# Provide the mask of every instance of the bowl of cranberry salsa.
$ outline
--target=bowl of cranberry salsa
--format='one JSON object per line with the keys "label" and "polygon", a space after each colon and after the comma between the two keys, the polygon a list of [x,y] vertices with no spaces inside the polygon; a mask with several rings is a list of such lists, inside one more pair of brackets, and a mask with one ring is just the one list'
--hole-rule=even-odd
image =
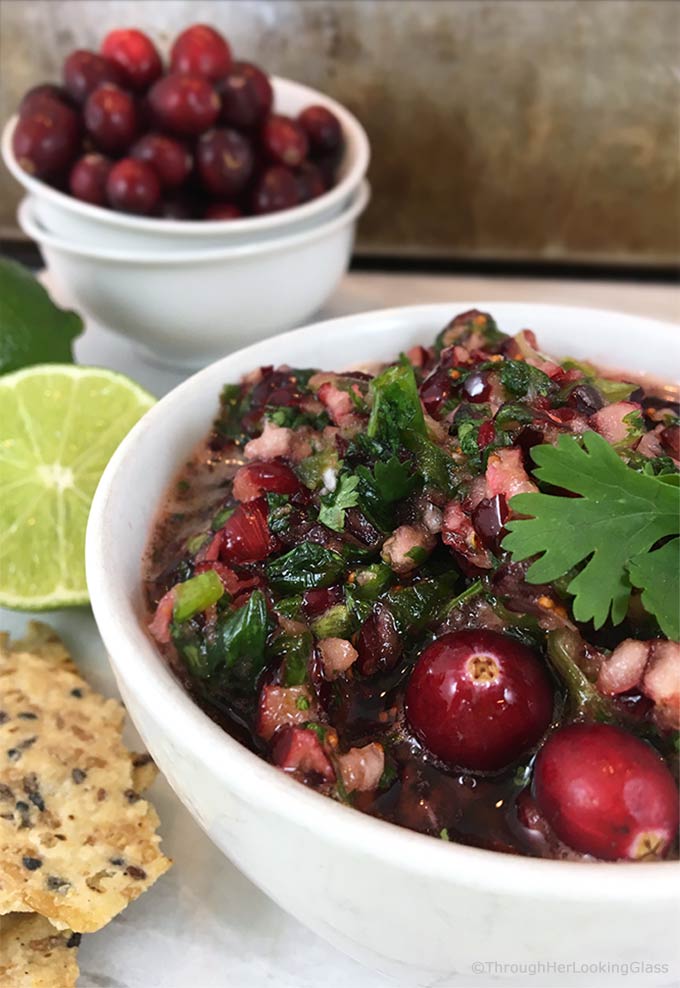
{"label": "bowl of cranberry salsa", "polygon": [[[93,607],[132,715],[173,785],[217,843],[260,885],[305,923],[365,962],[401,969],[452,971],[459,956],[477,957],[490,903],[507,907],[499,924],[499,953],[513,955],[518,924],[532,924],[537,954],[554,960],[556,949],[541,914],[543,898],[568,917],[637,904],[637,926],[609,931],[612,949],[653,939],[664,926],[678,846],[677,750],[680,709],[678,392],[662,375],[679,356],[679,331],[652,321],[591,310],[498,304],[455,312],[439,305],[363,315],[298,331],[227,358],[185,383],[147,415],[112,460],[95,500],[88,536],[88,571]],[[412,930],[384,898],[401,883],[423,914]],[[464,922],[467,944],[443,940],[439,910]],[[298,872],[279,860],[276,832],[310,862]],[[330,901],[310,909],[304,897],[331,887]],[[138,464],[148,456],[155,470],[152,481]],[[345,369],[337,353],[352,353],[355,368]]]}

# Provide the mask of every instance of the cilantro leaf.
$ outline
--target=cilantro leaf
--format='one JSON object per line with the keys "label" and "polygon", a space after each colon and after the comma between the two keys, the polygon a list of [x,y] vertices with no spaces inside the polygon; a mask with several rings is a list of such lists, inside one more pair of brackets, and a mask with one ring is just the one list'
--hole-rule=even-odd
{"label": "cilantro leaf", "polygon": [[83,331],[83,323],[77,312],[64,310],[56,306],[44,288],[27,269],[16,263],[5,259],[0,259],[0,373],[6,373],[39,363],[73,363],[72,340]]}
{"label": "cilantro leaf", "polygon": [[366,434],[371,438],[378,438],[393,448],[399,448],[403,430],[410,430],[424,436],[426,432],[424,417],[413,367],[406,358],[402,357],[400,363],[389,367],[371,381],[370,389],[373,397],[373,401]]}
{"label": "cilantro leaf", "polygon": [[546,395],[555,388],[552,381],[545,373],[527,362],[508,359],[498,365],[498,371],[501,382],[504,388],[515,397]]}
{"label": "cilantro leaf", "polygon": [[[539,468],[533,473],[540,481],[580,494],[576,499],[537,493],[518,494],[509,503],[515,512],[532,517],[510,521],[503,546],[517,561],[540,555],[529,568],[526,579],[531,583],[549,582],[563,576],[573,568],[586,562],[566,588],[574,597],[573,616],[580,621],[593,621],[597,629],[610,617],[614,624],[620,623],[626,615],[631,589],[628,566],[633,562],[633,573],[647,588],[647,603],[657,618],[665,620],[670,608],[677,607],[677,598],[671,601],[672,589],[652,573],[652,561],[662,550],[652,554],[652,559],[644,559],[659,540],[680,533],[680,488],[659,478],[641,474],[626,465],[607,442],[595,432],[586,432],[583,438],[584,449],[575,437],[561,435],[556,446],[542,445],[533,448],[532,455]],[[668,563],[666,552],[659,562]]]}
{"label": "cilantro leaf", "polygon": [[358,475],[340,475],[335,490],[321,497],[321,507],[319,513],[319,521],[327,527],[339,532],[343,531],[345,520],[345,511],[349,508],[356,506],[359,502],[359,493],[357,489],[359,482]]}
{"label": "cilantro leaf", "polygon": [[393,455],[385,462],[380,461],[376,462],[373,471],[373,478],[376,491],[385,502],[390,503],[401,500],[413,491],[419,484],[418,478],[410,475],[410,467],[409,463],[403,463]]}
{"label": "cilantro leaf", "polygon": [[642,604],[648,612],[655,615],[662,631],[671,640],[680,640],[680,539],[675,538],[669,541],[660,548],[650,552],[638,554],[631,559],[628,568],[631,583],[642,590]]}

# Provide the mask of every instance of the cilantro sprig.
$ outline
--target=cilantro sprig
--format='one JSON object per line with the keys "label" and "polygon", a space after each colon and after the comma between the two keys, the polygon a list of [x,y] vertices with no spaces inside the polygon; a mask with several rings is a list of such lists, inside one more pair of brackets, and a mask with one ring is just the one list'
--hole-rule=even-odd
{"label": "cilantro sprig", "polygon": [[581,496],[563,497],[542,493],[520,494],[511,499],[510,505],[516,513],[530,517],[509,522],[503,546],[517,562],[538,555],[528,570],[526,579],[531,583],[551,582],[580,567],[566,589],[573,595],[573,615],[578,621],[592,621],[597,629],[610,618],[617,625],[626,617],[632,584],[641,589],[643,606],[655,616],[664,634],[673,639],[680,639],[680,538],[680,491],[676,475],[656,477],[639,473],[625,464],[603,438],[591,431],[583,436],[583,449],[575,437],[562,435],[556,445],[539,445],[531,451],[537,466],[533,474],[538,480]]}
{"label": "cilantro sprig", "polygon": [[345,521],[345,513],[347,509],[359,505],[359,493],[357,489],[360,479],[355,475],[344,475],[339,477],[335,489],[322,497],[318,520],[327,527],[339,532],[343,532]]}

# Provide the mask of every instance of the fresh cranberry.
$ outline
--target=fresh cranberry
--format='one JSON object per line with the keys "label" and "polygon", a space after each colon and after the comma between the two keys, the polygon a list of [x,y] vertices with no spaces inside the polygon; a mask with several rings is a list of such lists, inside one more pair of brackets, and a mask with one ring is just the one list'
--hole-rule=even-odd
{"label": "fresh cranberry", "polygon": [[344,599],[343,587],[336,585],[325,589],[316,589],[308,590],[304,593],[302,605],[305,615],[310,618],[315,617],[323,613],[336,604],[341,603]]}
{"label": "fresh cranberry", "polygon": [[607,860],[653,858],[662,857],[674,840],[678,826],[678,789],[669,770],[662,759],[651,746],[623,730],[611,725],[578,723],[561,728],[548,738],[538,755],[534,771],[533,792],[539,807],[559,838],[575,849]]}
{"label": "fresh cranberry", "polygon": [[292,208],[300,203],[298,183],[294,174],[291,170],[282,166],[275,166],[266,170],[260,178],[255,187],[252,202],[253,212],[257,214],[265,214]]}
{"label": "fresh cranberry", "polygon": [[448,372],[445,369],[437,368],[424,380],[419,389],[420,397],[428,414],[432,416],[436,416],[442,404],[449,398],[451,391],[451,379]]}
{"label": "fresh cranberry", "polygon": [[162,61],[156,48],[147,35],[137,29],[120,29],[109,32],[104,39],[101,46],[101,54],[118,65],[128,86],[138,91],[146,90],[162,73]]}
{"label": "fresh cranberry", "polygon": [[226,563],[235,564],[257,562],[265,559],[273,549],[274,541],[269,530],[267,521],[268,507],[266,499],[262,497],[239,505],[222,528],[222,541],[220,556]]}
{"label": "fresh cranberry", "polygon": [[46,103],[37,111],[22,117],[18,120],[12,138],[12,149],[18,164],[29,174],[41,179],[53,179],[70,166],[80,150],[80,128],[78,118],[73,110],[55,101],[52,105]]}
{"label": "fresh cranberry", "polygon": [[195,136],[211,128],[217,119],[220,108],[219,97],[208,81],[200,76],[178,75],[171,75],[157,81],[149,92],[149,103],[155,120],[161,128],[180,136]]}
{"label": "fresh cranberry", "polygon": [[131,149],[130,156],[149,165],[157,175],[162,189],[167,190],[175,189],[182,185],[192,169],[192,157],[185,145],[178,141],[165,135],[154,133],[149,133],[140,138]]}
{"label": "fresh cranberry", "polygon": [[255,65],[245,62],[236,62],[217,87],[222,102],[221,119],[227,125],[244,130],[250,130],[260,125],[271,109],[273,101],[273,92],[270,81],[264,72]]}
{"label": "fresh cranberry", "polygon": [[356,645],[358,653],[357,667],[363,675],[372,675],[379,671],[386,671],[393,668],[402,653],[403,647],[393,615],[387,607],[379,602],[375,606],[373,611],[364,622],[360,630]]}
{"label": "fresh cranberry", "polygon": [[231,65],[231,53],[230,46],[222,35],[208,25],[196,24],[186,29],[178,35],[171,48],[170,59],[171,70],[180,74],[200,76],[212,81],[219,80],[227,74]]}
{"label": "fresh cranberry", "polygon": [[484,371],[473,371],[465,380],[463,384],[462,389],[465,399],[472,403],[482,403],[487,401],[491,392],[488,373]]}
{"label": "fresh cranberry", "polygon": [[489,630],[465,630],[444,635],[425,649],[412,672],[406,691],[406,715],[417,737],[434,754],[452,766],[481,771],[497,770],[509,764],[536,744],[549,725],[553,709],[553,691],[547,674],[538,656],[530,649],[511,637]]}
{"label": "fresh cranberry", "polygon": [[308,161],[303,161],[299,167],[295,170],[295,176],[298,186],[299,203],[304,203],[312,200],[324,194],[326,190],[326,186],[320,171],[316,165]]}
{"label": "fresh cranberry", "polygon": [[106,191],[106,185],[112,165],[111,159],[97,153],[89,153],[80,158],[72,168],[69,178],[69,190],[74,197],[90,204],[104,207],[108,205]]}
{"label": "fresh cranberry", "polygon": [[591,385],[583,383],[575,385],[569,393],[568,402],[569,406],[573,408],[579,413],[589,416],[604,407],[605,401],[600,391]]}
{"label": "fresh cranberry", "polygon": [[136,214],[147,215],[153,212],[160,199],[160,185],[155,173],[149,166],[132,158],[124,158],[116,163],[111,169],[106,184],[106,192],[109,203],[114,210]]}
{"label": "fresh cranberry", "polygon": [[87,131],[101,150],[114,154],[124,152],[134,140],[138,130],[138,118],[134,99],[130,93],[110,83],[106,83],[98,87],[87,99],[84,109],[84,118]]}
{"label": "fresh cranberry", "polygon": [[504,495],[500,494],[489,499],[485,498],[480,501],[472,511],[472,522],[476,533],[484,547],[497,554],[500,552],[500,545],[506,533],[504,526],[509,514],[507,503]]}
{"label": "fresh cranberry", "polygon": [[307,155],[309,146],[305,132],[296,121],[289,117],[282,115],[273,114],[264,122],[261,133],[261,140],[264,151],[274,163],[294,168],[300,165]]}
{"label": "fresh cranberry", "polygon": [[215,197],[228,199],[237,196],[246,186],[252,174],[254,163],[253,151],[249,140],[234,129],[215,129],[201,135],[196,146],[196,156],[197,170],[204,188]]}
{"label": "fresh cranberry", "polygon": [[274,460],[266,462],[250,463],[239,468],[235,475],[233,485],[234,497],[240,501],[251,501],[265,493],[293,494],[298,491],[301,486],[299,479],[292,469],[284,463]]}
{"label": "fresh cranberry", "polygon": [[343,141],[342,127],[337,117],[326,107],[319,105],[314,105],[308,107],[299,114],[297,119],[307,136],[311,150],[315,153],[324,154],[337,151],[341,146]]}
{"label": "fresh cranberry", "polygon": [[172,198],[162,200],[158,210],[158,215],[162,218],[170,220],[189,220],[197,217],[199,213],[194,204],[191,198],[185,195],[179,195]]}
{"label": "fresh cranberry", "polygon": [[54,103],[60,104],[72,109],[72,105],[69,95],[66,90],[59,86],[49,83],[44,83],[32,88],[24,94],[18,108],[18,113],[20,117],[34,114],[45,107],[49,108]]}
{"label": "fresh cranberry", "polygon": [[82,105],[96,88],[103,83],[123,84],[123,75],[116,63],[98,54],[87,50],[80,49],[72,52],[66,59],[63,66],[63,74],[64,86],[73,100],[77,103]]}
{"label": "fresh cranberry", "polygon": [[205,208],[203,215],[204,219],[213,221],[232,220],[242,218],[244,214],[240,208],[232,203],[225,203],[217,202],[209,205]]}
{"label": "fresh cranberry", "polygon": [[313,159],[315,164],[319,169],[327,189],[332,188],[335,184],[339,165],[342,158],[342,151],[334,151],[323,155],[314,154]]}

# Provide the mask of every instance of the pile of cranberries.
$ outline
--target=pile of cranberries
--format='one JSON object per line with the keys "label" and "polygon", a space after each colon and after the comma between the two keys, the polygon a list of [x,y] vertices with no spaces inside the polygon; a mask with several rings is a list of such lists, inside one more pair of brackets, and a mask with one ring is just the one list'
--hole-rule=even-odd
{"label": "pile of cranberries", "polygon": [[322,194],[333,185],[344,144],[341,123],[331,111],[320,105],[307,106],[295,119],[273,111],[273,90],[268,76],[252,62],[234,61],[228,41],[210,26],[198,24],[185,29],[172,44],[167,72],[153,41],[136,29],[113,30],[104,38],[99,53],[75,49],[63,65],[63,86],[47,83],[29,90],[21,101],[13,141],[13,153],[23,170],[87,203],[129,213],[178,219],[231,219],[292,208]]}

